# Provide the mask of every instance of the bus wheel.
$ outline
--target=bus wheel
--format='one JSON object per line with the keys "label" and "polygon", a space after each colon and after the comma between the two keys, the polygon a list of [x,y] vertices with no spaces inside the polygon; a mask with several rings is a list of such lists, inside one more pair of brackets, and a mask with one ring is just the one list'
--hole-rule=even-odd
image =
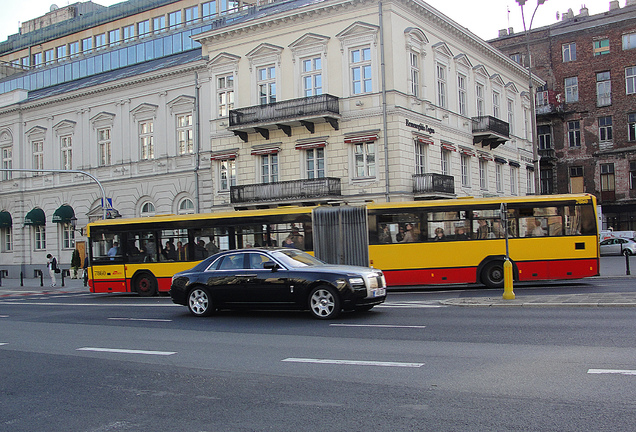
{"label": "bus wheel", "polygon": [[504,276],[503,261],[492,261],[486,265],[483,269],[481,273],[481,282],[489,288],[503,288],[504,284]]}
{"label": "bus wheel", "polygon": [[154,296],[157,292],[157,282],[155,278],[151,273],[147,272],[143,272],[135,276],[133,283],[133,287],[136,292],[141,296],[145,297],[149,297]]}
{"label": "bus wheel", "polygon": [[309,298],[309,308],[314,317],[321,319],[331,319],[336,317],[340,314],[341,310],[340,300],[338,295],[333,288],[323,285],[314,288],[310,293]]}
{"label": "bus wheel", "polygon": [[190,311],[194,316],[201,317],[209,316],[215,311],[211,297],[209,291],[205,288],[200,287],[196,287],[191,290],[188,296],[188,307]]}

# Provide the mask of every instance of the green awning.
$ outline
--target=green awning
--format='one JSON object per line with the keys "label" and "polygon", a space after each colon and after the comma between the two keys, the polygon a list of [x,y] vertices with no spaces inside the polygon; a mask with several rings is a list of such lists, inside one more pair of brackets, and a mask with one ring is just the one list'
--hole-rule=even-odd
{"label": "green awning", "polygon": [[70,223],[75,216],[73,208],[70,205],[64,204],[57,209],[54,213],[52,217],[52,223]]}
{"label": "green awning", "polygon": [[24,224],[27,225],[41,226],[46,225],[45,212],[39,208],[35,208],[30,211],[26,214]]}
{"label": "green awning", "polygon": [[1,211],[0,212],[0,228],[7,228],[12,226],[12,219],[11,215],[8,211],[4,210],[3,210]]}

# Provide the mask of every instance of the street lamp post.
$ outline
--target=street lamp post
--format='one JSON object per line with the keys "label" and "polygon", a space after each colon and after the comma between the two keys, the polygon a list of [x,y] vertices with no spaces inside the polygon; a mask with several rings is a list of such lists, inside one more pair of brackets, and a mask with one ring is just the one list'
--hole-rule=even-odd
{"label": "street lamp post", "polygon": [[525,35],[527,52],[528,64],[529,93],[531,105],[531,118],[532,140],[534,174],[535,193],[540,193],[540,170],[537,139],[536,134],[536,113],[534,92],[534,88],[532,78],[532,64],[529,39],[529,34],[532,27],[532,23],[537,10],[540,5],[544,4],[547,0],[537,0],[537,5],[534,10],[528,28],[526,25],[524,11],[524,6],[527,0],[516,0],[521,9],[522,19]]}

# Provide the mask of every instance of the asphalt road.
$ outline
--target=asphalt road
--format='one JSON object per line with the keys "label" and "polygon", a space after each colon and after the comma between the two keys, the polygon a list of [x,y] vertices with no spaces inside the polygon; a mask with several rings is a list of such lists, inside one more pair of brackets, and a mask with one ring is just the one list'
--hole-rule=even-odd
{"label": "asphalt road", "polygon": [[[387,303],[367,313],[345,314],[335,321],[317,321],[300,312],[224,312],[208,319],[191,318],[185,307],[173,305],[168,298],[145,299],[129,295],[94,295],[79,293],[14,297],[0,300],[0,431],[366,431],[487,431],[491,430],[558,431],[604,430],[631,431],[636,420],[636,322],[633,308],[478,308],[440,307],[439,297],[471,295],[468,290],[391,293]],[[575,285],[551,286],[550,290],[607,290],[607,279]],[[622,286],[631,284],[631,279],[618,279]],[[548,288],[531,286],[519,289],[539,290]]]}

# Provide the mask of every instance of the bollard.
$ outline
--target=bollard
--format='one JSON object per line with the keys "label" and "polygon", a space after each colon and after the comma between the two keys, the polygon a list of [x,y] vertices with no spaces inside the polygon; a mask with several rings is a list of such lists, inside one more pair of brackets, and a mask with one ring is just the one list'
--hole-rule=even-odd
{"label": "bollard", "polygon": [[629,253],[625,253],[626,267],[626,275],[630,275],[630,270],[629,255],[630,255]]}
{"label": "bollard", "polygon": [[20,272],[20,285],[21,287],[24,286],[23,279],[24,277],[23,272]]}
{"label": "bollard", "polygon": [[43,272],[40,270],[36,270],[36,273],[39,274],[40,280],[40,286],[43,287]]}
{"label": "bollard", "polygon": [[515,295],[513,291],[513,266],[510,260],[506,257],[503,265],[504,273],[504,288],[503,299],[507,300],[511,300],[515,299]]}

